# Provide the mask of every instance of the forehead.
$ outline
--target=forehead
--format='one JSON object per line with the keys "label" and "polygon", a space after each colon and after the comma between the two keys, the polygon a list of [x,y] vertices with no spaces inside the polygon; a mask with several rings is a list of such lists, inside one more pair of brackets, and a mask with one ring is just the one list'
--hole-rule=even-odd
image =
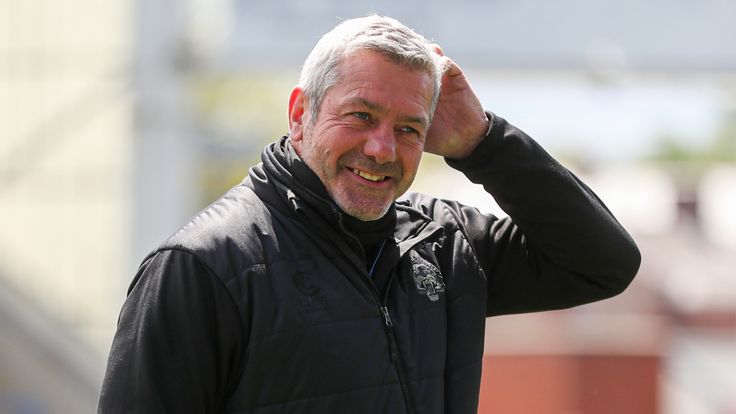
{"label": "forehead", "polygon": [[347,55],[343,58],[338,67],[339,76],[335,85],[328,91],[328,95],[332,95],[333,103],[364,102],[370,102],[388,109],[419,110],[428,114],[434,90],[434,81],[430,73],[422,68],[415,68],[400,64],[379,53],[371,51],[361,51]]}

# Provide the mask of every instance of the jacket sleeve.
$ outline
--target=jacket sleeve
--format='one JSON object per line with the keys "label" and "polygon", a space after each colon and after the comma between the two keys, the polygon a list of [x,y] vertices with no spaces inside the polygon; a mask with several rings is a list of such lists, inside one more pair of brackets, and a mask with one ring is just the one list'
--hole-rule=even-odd
{"label": "jacket sleeve", "polygon": [[222,283],[191,253],[178,250],[162,250],[144,262],[131,286],[120,315],[109,358],[98,407],[98,413],[220,413],[221,405],[238,372],[240,345],[243,330],[236,307]]}
{"label": "jacket sleeve", "polygon": [[636,244],[598,197],[573,174],[555,160],[531,138],[498,116],[490,114],[492,124],[487,137],[468,158],[461,160],[446,160],[448,164],[464,173],[472,182],[483,185],[509,217],[501,219],[480,214],[477,210],[456,204],[455,209],[487,278],[487,316],[567,308],[613,296],[625,289],[638,271],[640,254]]}

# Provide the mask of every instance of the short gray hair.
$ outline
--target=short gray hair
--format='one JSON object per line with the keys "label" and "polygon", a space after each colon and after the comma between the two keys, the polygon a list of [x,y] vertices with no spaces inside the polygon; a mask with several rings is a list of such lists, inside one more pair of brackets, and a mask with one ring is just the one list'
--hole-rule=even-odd
{"label": "short gray hair", "polygon": [[324,96],[329,88],[335,85],[339,80],[338,66],[344,56],[360,50],[368,50],[378,52],[398,64],[414,69],[423,70],[430,74],[434,82],[434,87],[429,116],[433,115],[439,95],[443,70],[438,56],[434,50],[434,45],[422,36],[393,18],[375,15],[370,15],[365,17],[346,20],[324,35],[311,51],[303,66],[299,83],[303,89],[307,105],[312,111],[311,121],[315,120]]}

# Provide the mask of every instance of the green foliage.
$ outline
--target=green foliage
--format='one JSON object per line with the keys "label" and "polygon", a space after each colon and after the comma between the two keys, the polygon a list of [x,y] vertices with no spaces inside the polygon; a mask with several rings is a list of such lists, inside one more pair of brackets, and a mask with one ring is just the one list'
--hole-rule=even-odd
{"label": "green foliage", "polygon": [[736,162],[736,112],[724,117],[721,125],[717,132],[709,141],[705,146],[697,147],[688,146],[682,143],[689,141],[684,137],[680,137],[673,135],[664,135],[660,138],[658,146],[655,151],[651,156],[645,159],[649,161],[664,162],[679,162],[700,165],[704,167],[719,163],[730,162],[728,163]]}

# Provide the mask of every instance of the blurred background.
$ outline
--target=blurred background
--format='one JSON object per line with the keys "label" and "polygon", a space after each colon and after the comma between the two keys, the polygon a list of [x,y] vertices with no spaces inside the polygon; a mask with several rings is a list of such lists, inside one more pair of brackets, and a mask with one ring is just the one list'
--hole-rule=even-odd
{"label": "blurred background", "polygon": [[[0,414],[93,413],[119,310],[140,259],[196,212],[243,178],[266,144],[287,132],[286,103],[305,57],[319,37],[343,19],[373,12],[394,16],[436,42],[465,69],[485,106],[529,133],[594,189],[635,237],[643,253],[642,271],[627,292],[612,300],[567,311],[489,318],[480,413],[609,413],[736,414],[736,4],[733,0],[670,1],[542,0],[372,1],[368,6],[334,0],[257,2],[244,0],[65,0],[0,0]],[[413,190],[456,199],[502,215],[489,197],[435,157],[426,156]]]}

